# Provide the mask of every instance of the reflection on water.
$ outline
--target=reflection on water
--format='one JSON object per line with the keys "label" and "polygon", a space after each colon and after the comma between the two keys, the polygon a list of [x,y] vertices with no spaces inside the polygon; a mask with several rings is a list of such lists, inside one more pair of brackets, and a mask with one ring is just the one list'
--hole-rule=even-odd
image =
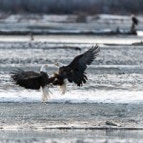
{"label": "reflection on water", "polygon": [[56,142],[58,143],[62,141],[63,142],[71,142],[75,143],[80,141],[81,142],[87,142],[94,143],[95,141],[98,142],[102,143],[105,142],[112,142],[110,143],[117,142],[121,142],[125,143],[128,142],[132,143],[137,142],[142,142],[143,140],[143,136],[142,138],[143,131],[138,130],[140,131],[121,130],[109,130],[111,129],[105,130],[64,130],[57,130],[53,129],[55,130],[33,131],[32,132],[27,130],[26,131],[22,130],[18,131],[0,131],[0,137],[2,142],[2,140],[6,141],[5,140],[13,142],[19,141],[23,142],[26,141],[24,140],[34,142],[32,141],[41,142],[45,141],[50,142]]}

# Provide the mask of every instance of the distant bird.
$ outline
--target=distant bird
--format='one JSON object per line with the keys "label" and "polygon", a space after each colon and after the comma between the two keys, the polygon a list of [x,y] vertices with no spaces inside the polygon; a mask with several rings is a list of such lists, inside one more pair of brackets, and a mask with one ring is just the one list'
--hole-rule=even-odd
{"label": "distant bird", "polygon": [[53,85],[59,85],[62,91],[62,94],[64,94],[66,90],[66,78],[69,82],[73,82],[78,86],[82,86],[85,82],[86,84],[87,78],[85,71],[87,67],[87,65],[90,65],[97,56],[100,50],[101,49],[97,46],[94,46],[84,53],[79,55],[75,57],[69,65],[65,66],[59,67],[58,73],[55,73],[54,76],[55,78],[53,82]]}
{"label": "distant bird", "polygon": [[32,32],[28,35],[30,35],[30,40],[33,41],[34,40],[34,36]]}
{"label": "distant bird", "polygon": [[136,25],[138,25],[139,22],[137,18],[133,15],[130,17],[132,18],[132,22]]}
{"label": "distant bird", "polygon": [[37,90],[41,88],[43,93],[42,96],[42,100],[45,102],[49,97],[49,85],[54,81],[54,77],[49,77],[46,71],[46,67],[49,65],[43,65],[41,68],[39,73],[34,71],[25,71],[21,69],[16,70],[10,73],[12,74],[11,76],[13,80],[14,80],[16,84],[27,89],[30,89]]}
{"label": "distant bird", "polygon": [[136,32],[135,26],[138,25],[139,21],[133,14],[131,17],[132,22],[131,29],[132,32]]}

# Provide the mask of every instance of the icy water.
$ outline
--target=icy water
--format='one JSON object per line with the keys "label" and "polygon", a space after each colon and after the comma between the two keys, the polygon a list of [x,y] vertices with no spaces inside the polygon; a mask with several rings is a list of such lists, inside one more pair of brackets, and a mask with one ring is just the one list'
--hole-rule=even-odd
{"label": "icy water", "polygon": [[[142,112],[143,108],[143,66],[142,25],[140,24],[137,32],[138,36],[105,36],[83,35],[64,35],[60,34],[46,35],[34,35],[33,40],[31,39],[30,35],[20,36],[16,36],[1,35],[0,38],[0,119],[0,142],[31,142],[45,142],[57,143],[61,142],[74,143],[92,143],[97,142],[102,143],[109,142],[124,142],[122,143],[131,142],[142,142],[143,116]],[[39,72],[40,67],[44,64],[48,64],[47,72],[51,76],[57,69],[54,64],[57,62],[64,65],[69,64],[75,56],[84,52],[96,44],[98,44],[101,50],[98,57],[96,59],[87,69],[88,82],[81,87],[77,87],[75,84],[68,83],[67,91],[65,95],[61,95],[60,91],[56,87],[52,87],[50,98],[47,102],[47,104],[43,104],[41,98],[41,91],[31,90],[25,89],[14,84],[10,77],[10,73],[17,68],[21,68],[25,70],[33,70]],[[33,29],[36,30],[45,30],[61,32],[64,30],[73,30],[78,31],[85,30],[114,30],[118,27],[122,29],[129,29],[131,22],[129,17],[112,16],[104,15],[92,16],[88,16],[86,23],[76,23],[76,16],[30,16],[11,15],[1,20],[0,26],[3,31],[24,31]],[[139,17],[141,22],[143,21],[142,17]]]}
{"label": "icy water", "polygon": [[[126,143],[128,142],[131,143],[133,142],[142,143],[143,140],[139,140],[142,138],[142,131],[139,131],[138,135],[136,135],[136,131],[122,131],[114,130],[116,131],[111,130],[107,130],[103,131],[97,130],[93,131],[89,130],[85,131],[79,130],[56,130],[51,130],[49,131],[32,131],[34,132],[28,131],[22,131],[16,132],[18,131],[13,131],[12,133],[8,131],[1,131],[0,133],[1,141],[14,142],[20,142],[25,143],[27,142],[42,143],[43,141],[47,143],[62,143],[60,142],[69,143],[96,143],[94,142],[101,143],[106,143],[104,142],[113,143],[121,143],[119,142]],[[20,138],[19,139],[19,134],[22,137]],[[9,138],[10,139],[7,139],[7,135]],[[13,136],[15,137],[13,140]],[[37,137],[37,138],[34,137],[38,136]],[[120,141],[119,139],[120,137]],[[8,132],[8,135],[7,134]]]}
{"label": "icy water", "polygon": [[[100,103],[142,103],[143,99],[143,80],[142,76],[143,64],[143,46],[137,46],[131,44],[133,43],[141,41],[141,37],[132,36],[124,38],[125,37],[112,37],[108,38],[104,37],[88,36],[59,36],[34,36],[34,41],[31,41],[29,36],[0,36],[0,62],[1,66],[0,71],[0,77],[1,81],[0,90],[0,102],[41,102],[41,91],[27,90],[15,85],[11,80],[10,76],[10,72],[18,68],[21,68],[25,70],[34,70],[38,72],[40,68],[43,64],[48,64],[47,72],[51,75],[58,70],[54,64],[58,62],[63,65],[69,64],[75,56],[82,53],[93,46],[97,43],[101,49],[99,55],[93,63],[92,65],[88,66],[87,70],[88,82],[81,87],[77,87],[76,85],[68,83],[67,91],[65,95],[61,95],[60,91],[55,87],[51,89],[51,98],[48,102],[67,102],[77,103],[86,102],[92,103],[96,102]],[[113,45],[118,44],[120,45]]]}

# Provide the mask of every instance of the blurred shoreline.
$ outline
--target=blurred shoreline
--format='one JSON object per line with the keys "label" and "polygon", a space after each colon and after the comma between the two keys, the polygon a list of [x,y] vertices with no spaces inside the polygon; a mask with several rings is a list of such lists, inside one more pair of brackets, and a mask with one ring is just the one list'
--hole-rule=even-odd
{"label": "blurred shoreline", "polygon": [[50,15],[26,14],[27,15],[21,14],[11,14],[13,15],[8,15],[0,18],[0,35],[30,35],[32,40],[34,34],[35,35],[85,35],[95,35],[100,36],[127,35],[137,35],[138,31],[143,31],[143,27],[141,23],[143,22],[143,20],[142,16],[137,16],[138,20],[139,19],[140,23],[136,26],[135,31],[131,31],[131,29],[132,21],[130,16],[112,15],[104,14],[85,16],[84,19],[78,15]]}
{"label": "blurred shoreline", "polygon": [[88,0],[90,1],[84,0],[68,0],[70,1],[64,0],[58,0],[60,1],[54,0],[42,0],[38,1],[28,0],[12,0],[14,1],[8,0],[1,0],[0,3],[0,11],[6,13],[37,13],[41,14],[45,13],[50,14],[73,14],[77,13],[81,15],[88,14],[97,14],[102,13],[115,14],[119,14],[123,15],[128,14],[138,14],[142,13],[143,1],[141,0],[134,1],[134,0],[110,0]]}

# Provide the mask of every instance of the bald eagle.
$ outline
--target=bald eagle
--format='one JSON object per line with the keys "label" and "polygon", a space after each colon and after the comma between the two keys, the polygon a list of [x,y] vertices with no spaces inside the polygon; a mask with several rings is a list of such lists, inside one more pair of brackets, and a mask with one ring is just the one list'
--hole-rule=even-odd
{"label": "bald eagle", "polygon": [[78,86],[82,86],[85,82],[86,84],[87,78],[85,71],[87,67],[87,65],[90,65],[96,57],[98,54],[100,50],[101,49],[97,46],[93,46],[93,47],[89,49],[89,50],[84,53],[77,56],[73,59],[69,65],[65,66],[59,67],[58,73],[55,73],[54,76],[55,78],[53,82],[53,85],[58,85],[62,91],[62,94],[64,94],[66,90],[66,79],[70,82],[72,82],[76,84]]}
{"label": "bald eagle", "polygon": [[37,90],[41,88],[43,93],[42,95],[42,99],[44,103],[49,97],[49,88],[48,86],[54,81],[54,77],[49,77],[46,71],[46,66],[48,65],[43,65],[41,68],[39,73],[34,71],[25,71],[21,69],[16,70],[12,72],[11,71],[11,76],[13,80],[14,80],[16,84],[27,89],[30,89]]}
{"label": "bald eagle", "polygon": [[66,90],[66,78],[69,82],[73,82],[78,86],[80,86],[87,82],[87,77],[85,71],[87,67],[87,65],[90,65],[96,57],[97,56],[100,49],[98,46],[94,46],[84,53],[79,55],[75,57],[69,65],[60,67],[57,74],[56,72],[54,75],[55,76],[49,77],[48,75],[45,67],[48,65],[43,65],[40,70],[40,72],[30,71],[25,71],[21,69],[16,70],[10,73],[12,74],[11,76],[17,85],[21,86],[27,89],[32,89],[37,90],[41,88],[43,93],[42,95],[42,99],[45,103],[46,100],[49,96],[49,86],[52,85],[59,86],[62,90],[62,94],[64,94]]}

